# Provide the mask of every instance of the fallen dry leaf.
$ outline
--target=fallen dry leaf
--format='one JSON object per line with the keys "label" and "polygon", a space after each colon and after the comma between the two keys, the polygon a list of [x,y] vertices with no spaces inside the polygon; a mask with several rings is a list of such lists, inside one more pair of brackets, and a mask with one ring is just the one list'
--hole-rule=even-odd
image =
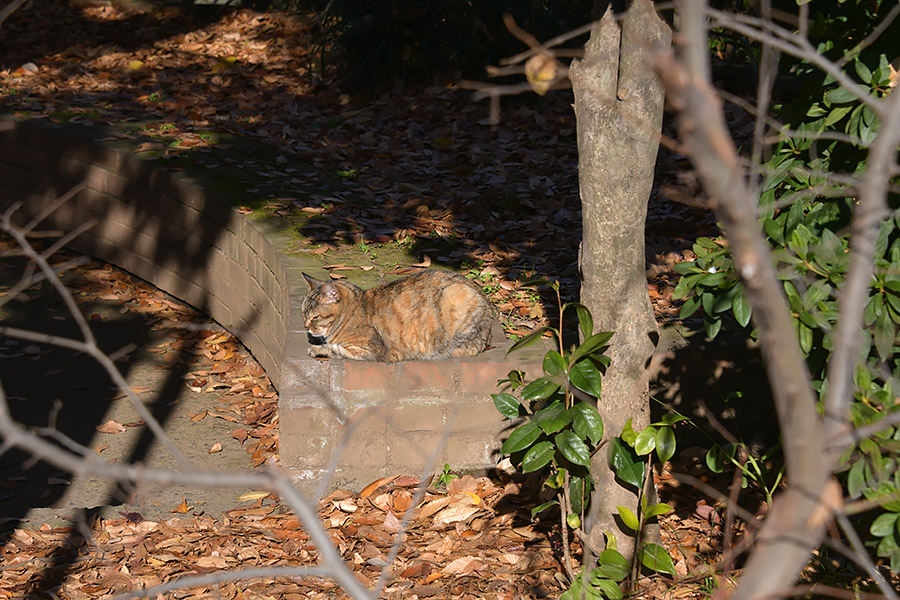
{"label": "fallen dry leaf", "polygon": [[436,524],[445,525],[458,522],[465,522],[482,509],[480,507],[467,504],[458,503],[447,507],[434,515],[434,521]]}
{"label": "fallen dry leaf", "polygon": [[115,434],[123,433],[127,428],[122,424],[112,419],[111,419],[106,422],[96,427],[97,431],[102,433]]}
{"label": "fallen dry leaf", "polygon": [[363,488],[359,495],[363,499],[367,498],[375,491],[379,488],[388,484],[398,477],[396,475],[394,476],[384,477],[372,482]]}
{"label": "fallen dry leaf", "polygon": [[238,500],[241,502],[254,501],[262,499],[268,497],[271,493],[267,491],[251,491],[243,494],[239,496]]}

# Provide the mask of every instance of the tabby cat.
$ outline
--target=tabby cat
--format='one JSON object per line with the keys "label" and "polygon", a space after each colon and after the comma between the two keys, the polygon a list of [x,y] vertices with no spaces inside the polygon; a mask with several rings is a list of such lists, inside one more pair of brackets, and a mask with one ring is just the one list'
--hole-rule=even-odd
{"label": "tabby cat", "polygon": [[302,305],[302,313],[308,333],[324,342],[309,349],[309,356],[393,362],[407,360],[430,360],[474,355],[488,347],[495,311],[477,285],[460,275],[449,271],[432,270],[414,274],[368,290],[340,281],[321,281],[303,273],[310,290]]}

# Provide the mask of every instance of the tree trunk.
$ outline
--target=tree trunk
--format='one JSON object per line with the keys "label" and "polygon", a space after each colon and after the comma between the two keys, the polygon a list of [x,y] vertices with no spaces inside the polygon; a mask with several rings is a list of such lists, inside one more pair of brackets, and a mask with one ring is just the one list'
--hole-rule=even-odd
{"label": "tree trunk", "polygon": [[[651,0],[635,0],[620,25],[609,9],[593,29],[582,60],[573,62],[570,73],[575,99],[581,200],[583,215],[583,238],[579,260],[582,279],[581,300],[592,312],[598,330],[615,331],[608,354],[612,361],[603,381],[603,389],[598,408],[604,421],[607,438],[618,436],[630,417],[637,432],[649,423],[649,400],[647,367],[659,335],[647,291],[644,234],[647,205],[652,184],[662,122],[664,91],[648,59],[657,50],[669,47],[672,32],[656,13]],[[616,533],[619,550],[627,556],[634,550],[633,532],[618,527],[616,505],[626,506],[637,512],[637,495],[617,482],[609,466],[607,450],[596,454],[591,465],[596,486],[591,503],[589,545],[596,551],[604,547],[603,533],[607,530]]]}

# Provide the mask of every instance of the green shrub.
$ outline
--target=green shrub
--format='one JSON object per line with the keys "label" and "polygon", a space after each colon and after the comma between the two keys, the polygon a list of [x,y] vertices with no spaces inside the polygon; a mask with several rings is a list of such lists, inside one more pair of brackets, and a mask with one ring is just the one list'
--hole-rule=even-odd
{"label": "green shrub", "polygon": [[[838,316],[838,303],[848,266],[850,213],[856,201],[853,181],[866,167],[866,148],[879,132],[880,122],[874,111],[847,89],[839,86],[833,77],[804,62],[786,62],[781,65],[791,68],[802,81],[791,101],[773,108],[790,131],[773,148],[762,169],[764,176],[760,186],[760,227],[766,234],[787,299],[799,347],[805,355],[817,390],[824,397],[826,365],[834,345],[833,334]],[[858,427],[877,422],[900,410],[897,400],[900,366],[897,335],[900,322],[900,214],[895,213],[882,222],[875,243],[875,270],[865,308],[863,342],[855,378],[855,397],[851,407],[852,425]],[[863,440],[845,454],[841,468],[849,497],[881,501],[869,531],[878,556],[888,559],[895,574],[900,569],[900,468],[900,427],[890,426]],[[845,57],[844,72],[877,100],[889,93],[890,59],[882,50],[897,41],[890,34],[858,52],[854,45],[872,31],[890,2],[845,2],[840,11],[828,13],[827,6],[814,5],[810,20],[810,36],[820,53],[833,59]],[[725,239],[698,238],[694,246],[696,260],[676,265],[681,277],[674,294],[685,300],[681,310],[682,319],[702,308],[706,333],[715,338],[729,314],[742,327],[751,326],[751,311]],[[888,201],[894,212],[900,207],[900,198],[893,192]]]}

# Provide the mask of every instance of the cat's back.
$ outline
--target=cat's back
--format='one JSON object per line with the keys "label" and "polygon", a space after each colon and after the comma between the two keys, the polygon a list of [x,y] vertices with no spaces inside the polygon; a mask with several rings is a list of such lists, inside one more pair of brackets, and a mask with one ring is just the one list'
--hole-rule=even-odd
{"label": "cat's back", "polygon": [[461,275],[449,271],[429,270],[402,278],[390,283],[367,290],[364,294],[364,302],[370,321],[380,333],[386,344],[394,353],[395,360],[444,358],[473,355],[485,349],[489,345],[491,325],[495,317],[493,308],[477,285]]}

